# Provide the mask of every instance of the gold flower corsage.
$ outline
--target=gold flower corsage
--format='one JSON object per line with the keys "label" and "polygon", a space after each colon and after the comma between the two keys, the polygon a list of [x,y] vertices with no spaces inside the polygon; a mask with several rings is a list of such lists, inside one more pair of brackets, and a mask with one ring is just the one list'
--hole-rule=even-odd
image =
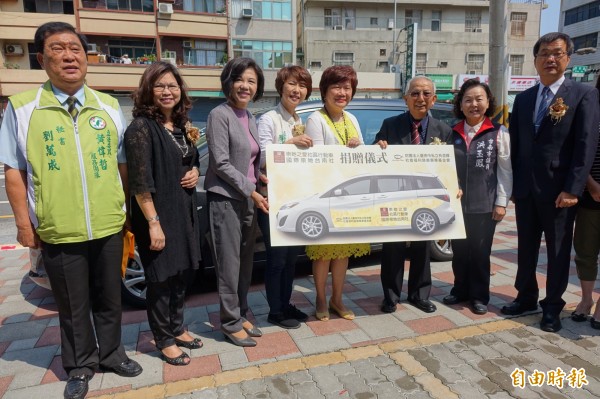
{"label": "gold flower corsage", "polygon": [[191,143],[195,145],[197,141],[198,141],[200,137],[200,133],[198,128],[194,127],[190,121],[187,121],[185,125],[186,136],[190,141]]}
{"label": "gold flower corsage", "polygon": [[549,105],[549,114],[551,117],[552,122],[556,125],[562,118],[566,113],[569,108],[564,102],[563,97],[558,97],[553,104]]}
{"label": "gold flower corsage", "polygon": [[429,145],[443,145],[446,143],[444,143],[437,137],[433,137],[432,140]]}
{"label": "gold flower corsage", "polygon": [[295,137],[303,135],[305,132],[305,125],[299,124],[295,125],[294,125],[292,129],[292,133],[293,137]]}

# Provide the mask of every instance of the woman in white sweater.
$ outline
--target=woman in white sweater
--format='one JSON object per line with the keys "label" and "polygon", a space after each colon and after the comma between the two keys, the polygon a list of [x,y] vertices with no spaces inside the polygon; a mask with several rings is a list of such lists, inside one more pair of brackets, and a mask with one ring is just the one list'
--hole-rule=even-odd
{"label": "woman in white sweater", "polygon": [[[287,66],[279,70],[275,82],[275,86],[282,99],[277,108],[264,114],[258,122],[258,128],[261,150],[263,154],[261,158],[261,166],[264,170],[266,159],[266,147],[270,144],[294,144],[303,148],[312,147],[312,139],[304,133],[302,122],[295,110],[297,106],[309,96],[312,90],[312,78],[306,69],[299,66]],[[261,229],[266,249],[267,263],[265,274],[265,289],[270,309],[267,321],[286,329],[300,328],[300,323],[308,319],[307,315],[290,303],[292,291],[296,260],[303,250],[303,246],[286,246],[272,247],[270,243],[269,214],[258,213],[258,223]]]}

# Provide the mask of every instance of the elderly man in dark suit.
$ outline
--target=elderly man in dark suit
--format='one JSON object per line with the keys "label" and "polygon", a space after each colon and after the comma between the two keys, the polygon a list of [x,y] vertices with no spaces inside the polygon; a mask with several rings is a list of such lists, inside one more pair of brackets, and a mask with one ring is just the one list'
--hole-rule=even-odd
{"label": "elderly man in dark suit", "polygon": [[[408,302],[425,312],[430,313],[436,311],[436,306],[428,299],[432,285],[430,265],[430,242],[426,241],[409,242],[389,242],[383,244],[381,259],[381,280],[384,293],[384,299],[381,306],[381,310],[386,313],[394,312],[399,301],[403,283],[404,263],[408,253],[410,257],[410,266],[408,284]],[[424,76],[418,76],[409,81],[404,98],[410,111],[394,117],[385,119],[375,139],[375,143],[385,148],[389,145],[411,145],[430,144],[437,138],[442,142],[446,142],[451,133],[451,128],[428,114],[436,99],[434,83],[428,78]]]}
{"label": "elderly man in dark suit", "polygon": [[564,74],[574,47],[570,37],[562,32],[547,33],[538,40],[533,49],[535,66],[540,78],[540,84],[527,90],[516,97],[510,122],[511,147],[514,182],[513,193],[516,208],[516,220],[518,232],[518,268],[515,284],[518,294],[512,303],[502,308],[503,314],[516,315],[536,309],[539,295],[536,273],[541,237],[544,232],[547,250],[547,274],[546,297],[539,302],[543,310],[541,329],[548,332],[557,332],[562,328],[559,315],[566,303],[562,298],[568,283],[574,220],[578,198],[582,193],[593,162],[598,139],[599,123],[598,93],[593,86],[588,86],[565,79]]}

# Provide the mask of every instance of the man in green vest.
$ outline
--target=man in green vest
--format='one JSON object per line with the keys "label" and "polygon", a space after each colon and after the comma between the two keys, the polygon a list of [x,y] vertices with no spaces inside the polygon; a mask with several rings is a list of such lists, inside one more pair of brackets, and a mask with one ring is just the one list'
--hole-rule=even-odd
{"label": "man in green vest", "polygon": [[142,372],[141,366],[127,356],[121,343],[121,322],[120,267],[123,250],[122,230],[125,221],[124,196],[121,175],[126,182],[126,161],[121,143],[126,122],[116,99],[85,86],[87,40],[70,25],[60,22],[50,22],[39,27],[34,35],[37,59],[49,78],[42,86],[10,97],[0,131],[0,162],[4,162],[7,195],[15,216],[18,242],[25,247],[40,248],[59,312],[62,363],[69,377],[63,396],[69,399],[84,398],[88,390],[88,382],[98,368],[133,378]]}

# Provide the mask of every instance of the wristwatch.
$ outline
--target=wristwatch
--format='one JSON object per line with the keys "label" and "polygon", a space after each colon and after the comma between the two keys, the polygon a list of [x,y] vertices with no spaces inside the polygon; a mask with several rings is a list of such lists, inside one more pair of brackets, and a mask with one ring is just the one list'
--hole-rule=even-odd
{"label": "wristwatch", "polygon": [[156,215],[153,217],[145,219],[149,222],[154,221],[159,221],[159,217],[160,216]]}

